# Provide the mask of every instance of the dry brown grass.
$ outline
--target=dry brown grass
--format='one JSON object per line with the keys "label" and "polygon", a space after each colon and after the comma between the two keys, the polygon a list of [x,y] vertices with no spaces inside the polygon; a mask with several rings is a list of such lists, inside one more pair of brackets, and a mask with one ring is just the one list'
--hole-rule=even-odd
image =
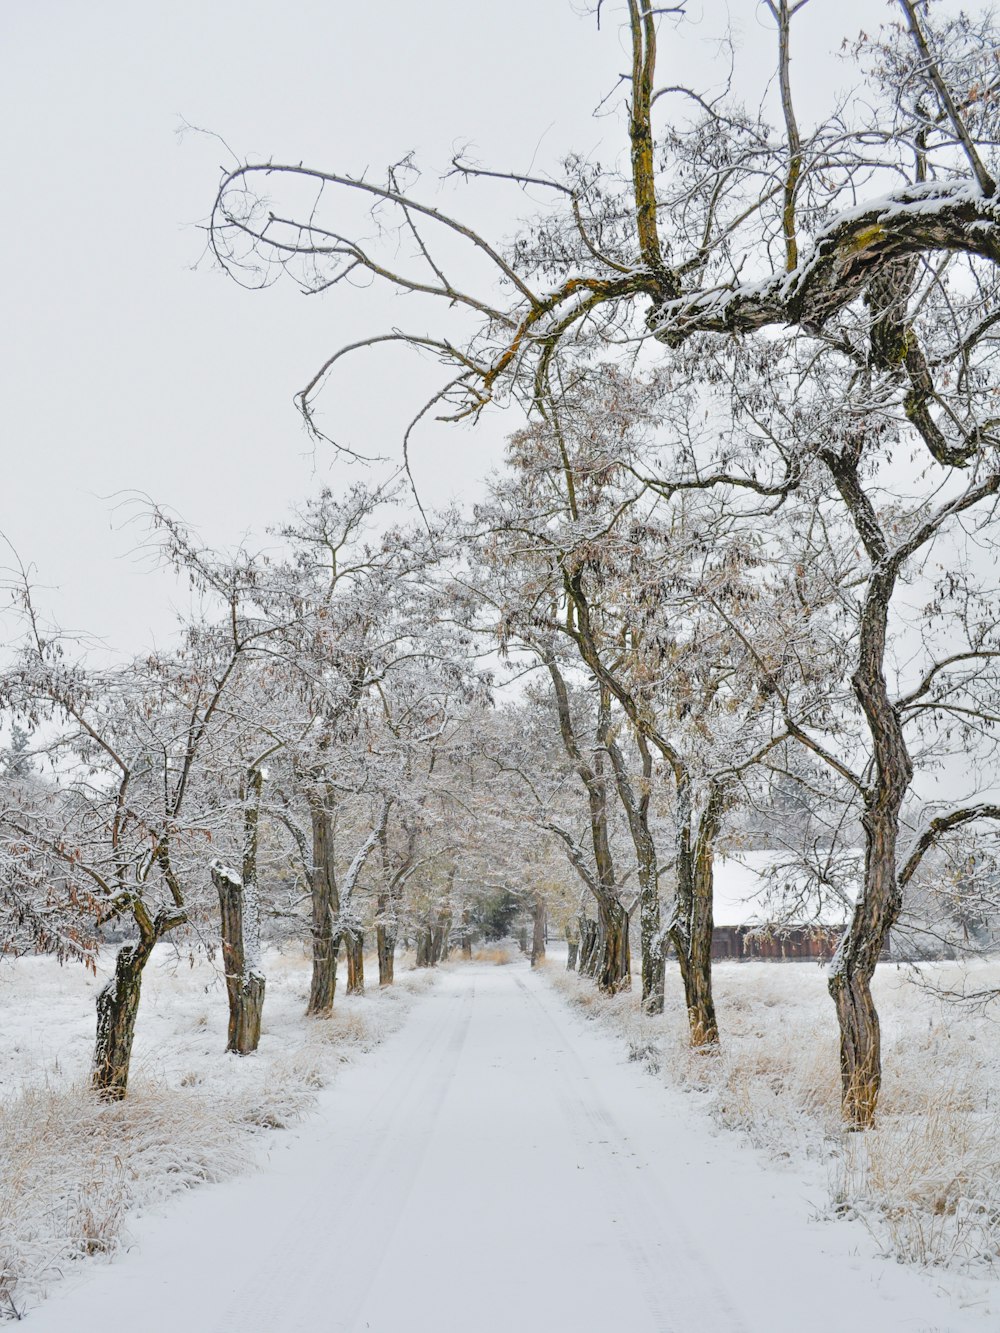
{"label": "dry brown grass", "polygon": [[[0,1104],[0,1159],[5,1163],[0,1182],[0,1232],[5,1238],[4,1270],[0,1285],[11,1299],[36,1298],[52,1276],[71,1262],[92,1254],[112,1252],[120,1243],[127,1211],[137,1203],[166,1197],[196,1183],[220,1179],[248,1166],[249,1144],[233,1134],[230,1118],[197,1093],[159,1088],[140,1081],[125,1102],[111,1106],[99,1104],[84,1085],[34,1087]],[[239,1121],[251,1116],[250,1106],[231,1107]],[[285,1089],[274,1098],[275,1107],[288,1101]]]}
{"label": "dry brown grass", "polygon": [[294,956],[271,957],[262,1051],[247,1061],[225,1055],[225,999],[209,964],[150,972],[140,1014],[136,1059],[127,1100],[115,1105],[100,1104],[90,1093],[85,1074],[92,1038],[92,981],[30,959],[20,989],[12,969],[3,974],[10,1009],[17,1003],[30,1023],[32,1013],[46,1013],[45,1036],[76,1023],[73,1060],[34,1057],[16,1037],[8,1040],[6,1072],[16,1068],[19,1087],[0,1101],[0,1321],[38,1302],[53,1282],[87,1256],[112,1253],[127,1240],[129,1212],[206,1181],[220,1180],[252,1167],[261,1132],[293,1125],[314,1104],[316,1090],[330,1083],[344,1063],[371,1048],[402,1023],[413,997],[433,985],[433,975],[404,973],[393,988],[355,999],[339,996],[332,1018],[317,1022],[303,1017],[308,961]]}
{"label": "dry brown grass", "polygon": [[473,952],[473,961],[500,966],[508,965],[513,962],[517,952],[513,945],[499,944],[492,946],[483,946]]}
{"label": "dry brown grass", "polygon": [[[995,1091],[1000,1073],[1000,1026],[992,1018],[948,1006],[909,983],[906,972],[880,967],[875,989],[883,1021],[884,1081],[877,1128],[862,1135],[845,1133],[841,1124],[837,1029],[822,970],[807,964],[758,964],[718,966],[714,985],[723,1044],[711,1059],[689,1049],[677,978],[667,976],[667,1013],[655,1019],[641,1013],[635,992],[605,1000],[589,981],[564,972],[548,974],[575,1009],[610,1026],[624,1041],[631,1057],[690,1093],[719,1122],[778,1159],[825,1161],[830,1183],[830,1212],[862,1217],[885,1252],[909,1263],[991,1267],[1000,1261],[1000,1112]],[[1000,983],[995,964],[981,964],[973,989]]]}

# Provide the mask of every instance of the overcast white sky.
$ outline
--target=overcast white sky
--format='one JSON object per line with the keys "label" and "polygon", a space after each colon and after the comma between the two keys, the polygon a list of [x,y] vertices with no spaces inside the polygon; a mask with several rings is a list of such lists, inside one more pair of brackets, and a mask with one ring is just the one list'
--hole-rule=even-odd
{"label": "overcast white sky", "polygon": [[[589,114],[625,66],[615,5],[606,0],[602,30],[570,0],[510,0],[483,6],[460,0],[385,0],[377,5],[334,0],[143,0],[10,0],[4,5],[0,83],[6,198],[0,221],[6,265],[0,355],[0,427],[4,449],[0,527],[52,591],[47,599],[66,628],[88,629],[129,650],[169,631],[171,587],[129,558],[135,535],[122,529],[106,496],[136,488],[177,509],[208,541],[226,545],[281,519],[288,505],[323,482],[343,480],[344,467],[311,450],[291,403],[292,395],[336,346],[402,321],[399,304],[370,301],[370,293],[306,299],[288,287],[248,294],[210,268],[197,224],[207,215],[226,150],[211,138],[177,132],[183,121],[215,131],[239,154],[351,171],[380,167],[414,149],[429,170],[445,166],[454,147],[471,142],[480,161],[521,170],[552,165],[569,149],[613,155],[620,143],[614,121]],[[396,452],[400,429],[419,403],[429,370],[371,352],[342,378],[324,405],[339,437],[368,450]],[[514,420],[495,419],[479,431],[435,426],[424,431],[413,461],[421,490],[431,502],[473,493]],[[818,89],[850,84],[850,68],[829,58],[844,36],[887,15],[881,0],[813,0],[793,69],[805,110]],[[710,81],[727,5],[702,0],[681,49],[662,37],[664,76]],[[744,43],[746,66],[763,78],[771,63],[772,39],[762,4],[731,0],[728,8]],[[517,197],[487,220],[494,234],[509,232],[531,202]],[[464,186],[452,207],[471,205]]]}

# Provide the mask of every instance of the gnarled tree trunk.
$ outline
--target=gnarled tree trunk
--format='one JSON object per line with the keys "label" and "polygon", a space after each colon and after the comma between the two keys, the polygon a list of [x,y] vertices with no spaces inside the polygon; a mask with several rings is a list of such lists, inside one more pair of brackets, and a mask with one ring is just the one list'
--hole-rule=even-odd
{"label": "gnarled tree trunk", "polygon": [[155,939],[154,935],[120,948],[116,958],[114,974],[97,995],[97,1029],[91,1086],[104,1101],[122,1100],[126,1095],[135,1026],[140,997],[142,972],[151,954]]}
{"label": "gnarled tree trunk", "polygon": [[142,974],[156,943],[171,930],[188,919],[183,907],[163,910],[151,919],[143,904],[137,901],[133,906],[133,912],[139,931],[139,939],[134,943],[123,946],[116,957],[114,974],[100,991],[96,999],[97,1023],[91,1087],[102,1100],[121,1101],[126,1095],[136,1020],[140,998]]}
{"label": "gnarled tree trunk", "polygon": [[844,452],[823,454],[873,566],[861,613],[857,667],[851,680],[872,737],[873,777],[864,792],[865,878],[849,928],[842,939],[832,964],[828,985],[836,1009],[840,1031],[840,1055],[843,1119],[849,1130],[865,1130],[873,1124],[881,1085],[880,1025],[870,988],[878,958],[903,905],[897,867],[899,818],[913,772],[899,711],[890,697],[884,672],[889,609],[903,554],[890,559],[889,546],[872,503],[861,485],[856,457],[845,447]]}

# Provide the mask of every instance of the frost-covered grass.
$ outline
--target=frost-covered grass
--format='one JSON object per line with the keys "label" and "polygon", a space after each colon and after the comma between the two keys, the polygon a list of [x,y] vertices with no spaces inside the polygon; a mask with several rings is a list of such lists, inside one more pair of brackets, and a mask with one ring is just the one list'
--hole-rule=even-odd
{"label": "frost-covered grass", "polygon": [[[674,971],[667,977],[667,1013],[655,1019],[640,1013],[635,992],[610,999],[599,996],[592,983],[551,965],[547,972],[575,1006],[612,1027],[625,1040],[631,1057],[646,1062],[653,1074],[685,1089],[722,1124],[739,1132],[775,1159],[822,1162],[829,1177],[828,1212],[862,1217],[886,1254],[904,1261],[1000,1274],[1000,1007],[977,1013],[946,1003],[914,984],[905,969],[881,964],[874,987],[883,1025],[884,1084],[877,1128],[865,1134],[845,1134],[840,1123],[836,1025],[823,968],[806,963],[757,963],[719,963],[715,970],[715,992],[723,1044],[718,1054],[695,1054],[688,1048],[679,979]],[[1000,961],[925,965],[922,972],[939,987],[1000,988]]]}
{"label": "frost-covered grass", "polygon": [[397,985],[381,992],[375,984],[364,997],[338,996],[333,1017],[322,1021],[304,1018],[310,966],[301,951],[266,955],[268,983],[261,1046],[255,1057],[226,1056],[226,995],[217,967],[203,957],[160,947],[146,970],[128,1098],[118,1105],[100,1105],[86,1087],[94,1032],[94,998],[104,978],[42,957],[0,962],[0,1318],[36,1301],[78,1258],[112,1253],[128,1239],[128,1216],[191,1186],[251,1169],[260,1158],[263,1132],[291,1125],[309,1109],[317,1090],[331,1081],[341,1066],[397,1028],[414,993],[431,985],[432,973],[397,970]]}

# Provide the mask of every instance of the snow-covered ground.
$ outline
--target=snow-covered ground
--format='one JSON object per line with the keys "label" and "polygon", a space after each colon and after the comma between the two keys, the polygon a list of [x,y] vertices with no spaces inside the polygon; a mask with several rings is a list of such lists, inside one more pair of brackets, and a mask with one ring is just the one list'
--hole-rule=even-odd
{"label": "snow-covered ground", "polygon": [[[35,1333],[101,1333],[136,1326],[150,1333],[194,1326],[205,1333],[289,1333],[309,1329],[431,1332],[628,1328],[631,1333],[696,1329],[703,1333],[838,1333],[845,1327],[889,1333],[962,1333],[995,1328],[995,1317],[942,1296],[933,1278],[876,1257],[877,1243],[860,1222],[828,1220],[816,1180],[769,1163],[703,1113],[690,1094],[650,1078],[643,1061],[631,1060],[619,1037],[566,1004],[550,985],[556,969],[533,975],[520,959],[510,966],[458,965],[443,972],[396,1033],[318,1094],[316,1111],[287,1134],[271,1136],[267,1169],[146,1208],[130,1226],[135,1244],[111,1263],[81,1265],[30,1318]],[[775,976],[777,989],[796,982]]]}
{"label": "snow-covered ground", "polygon": [[266,955],[268,987],[260,1052],[247,1059],[225,1055],[227,997],[217,967],[200,955],[160,945],[145,974],[128,1099],[118,1106],[100,1106],[86,1089],[95,1025],[94,997],[104,978],[44,957],[0,961],[0,1319],[37,1302],[86,1257],[109,1255],[131,1242],[138,1215],[192,1185],[221,1180],[259,1165],[276,1136],[267,1131],[296,1123],[343,1066],[399,1025],[414,994],[431,984],[430,973],[401,971],[396,988],[357,998],[339,997],[334,1018],[318,1021],[304,1019],[310,967],[301,950]]}
{"label": "snow-covered ground", "polygon": [[813,1201],[824,1217],[857,1217],[886,1256],[933,1269],[957,1298],[1000,1307],[1000,1005],[970,1008],[943,1001],[930,988],[971,991],[1000,990],[1000,962],[922,964],[919,972],[927,986],[916,986],[909,967],[883,963],[878,969],[873,989],[882,1019],[884,1082],[877,1129],[861,1136],[841,1132],[836,1026],[824,968],[811,963],[719,963],[712,973],[723,1041],[720,1055],[706,1057],[689,1052],[677,972],[668,973],[666,1013],[654,1019],[641,1015],[635,991],[609,1000],[598,996],[591,982],[563,972],[553,957],[546,972],[577,1010],[614,1031],[629,1054],[668,1087],[685,1091],[688,1102],[810,1182]]}

